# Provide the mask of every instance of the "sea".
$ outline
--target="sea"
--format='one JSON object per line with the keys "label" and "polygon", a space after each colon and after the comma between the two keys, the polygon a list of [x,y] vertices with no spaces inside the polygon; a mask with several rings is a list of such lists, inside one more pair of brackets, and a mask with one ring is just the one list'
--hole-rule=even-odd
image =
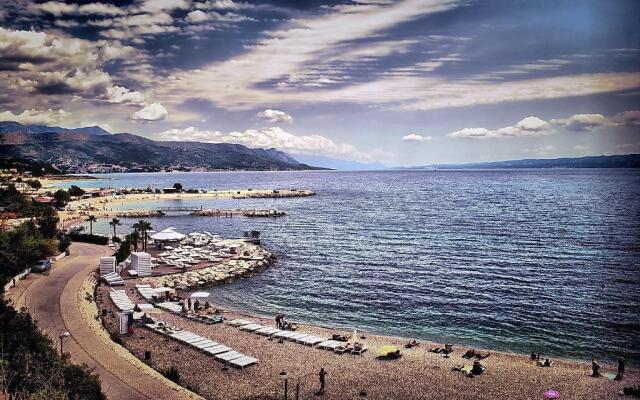
{"label": "sea", "polygon": [[[176,213],[160,218],[148,218],[156,231],[172,226],[182,232],[207,231],[237,238],[250,229],[261,231],[263,245],[278,255],[276,266],[232,283],[209,289],[213,304],[265,316],[284,313],[289,320],[351,330],[521,353],[539,352],[549,357],[612,361],[623,356],[632,364],[640,365],[640,170],[549,169],[533,170],[358,171],[151,173],[97,175],[101,180],[71,182],[84,187],[169,187],[177,182],[190,189],[304,188],[316,191],[313,197],[274,199],[145,201],[134,204],[138,208],[189,206],[208,208],[273,208],[287,212],[283,218],[197,217]],[[93,225],[96,233],[109,234],[110,228],[105,220]],[[124,219],[120,231],[127,232],[134,220]]]}

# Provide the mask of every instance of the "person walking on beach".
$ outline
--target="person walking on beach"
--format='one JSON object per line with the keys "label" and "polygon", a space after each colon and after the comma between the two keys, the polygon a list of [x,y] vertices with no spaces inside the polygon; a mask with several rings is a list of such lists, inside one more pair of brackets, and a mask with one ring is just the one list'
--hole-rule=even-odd
{"label": "person walking on beach", "polygon": [[616,377],[616,381],[617,380],[621,381],[622,380],[624,376],[625,364],[625,359],[623,358],[619,358],[618,361],[618,372]]}
{"label": "person walking on beach", "polygon": [[323,367],[322,366],[319,372],[319,377],[320,385],[319,394],[324,394],[325,388],[325,377],[327,374]]}
{"label": "person walking on beach", "polygon": [[599,369],[600,367],[596,360],[594,359],[592,359],[592,377],[600,377]]}

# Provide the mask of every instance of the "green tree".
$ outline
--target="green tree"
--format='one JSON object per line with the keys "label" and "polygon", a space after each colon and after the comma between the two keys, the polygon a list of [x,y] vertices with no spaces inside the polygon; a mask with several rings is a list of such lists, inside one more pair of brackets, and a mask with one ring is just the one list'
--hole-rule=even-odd
{"label": "green tree", "polygon": [[77,197],[81,196],[85,194],[85,191],[79,187],[75,185],[71,185],[68,190],[69,195],[72,196]]}
{"label": "green tree", "polygon": [[86,220],[90,225],[90,235],[93,235],[93,222],[97,221],[97,219],[95,216],[91,215],[90,214]]}
{"label": "green tree", "polygon": [[113,236],[116,237],[117,235],[117,226],[120,226],[121,224],[120,220],[117,218],[113,218],[109,223],[109,224],[113,229]]}
{"label": "green tree", "polygon": [[40,181],[36,179],[30,179],[25,182],[30,186],[30,187],[37,190],[43,187]]}
{"label": "green tree", "polygon": [[37,223],[39,227],[40,232],[44,238],[52,238],[56,237],[57,231],[57,223],[59,222],[59,218],[56,216],[43,216],[37,219]]}
{"label": "green tree", "polygon": [[133,225],[133,227],[136,231],[140,232],[140,234],[142,241],[142,251],[146,251],[147,247],[148,233],[148,231],[152,229],[151,223],[148,221],[143,220],[139,220],[138,222]]}
{"label": "green tree", "polygon": [[176,191],[181,192],[183,191],[183,185],[180,183],[174,183],[173,187]]}
{"label": "green tree", "polygon": [[57,207],[64,207],[70,200],[70,196],[68,192],[64,190],[60,189],[59,190],[55,192],[53,196],[55,200],[55,203]]}

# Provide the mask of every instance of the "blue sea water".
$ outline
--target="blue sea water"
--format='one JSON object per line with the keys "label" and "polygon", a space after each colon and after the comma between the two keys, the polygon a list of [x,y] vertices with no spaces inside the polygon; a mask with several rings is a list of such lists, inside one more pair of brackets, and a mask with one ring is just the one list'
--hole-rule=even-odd
{"label": "blue sea water", "polygon": [[[203,230],[239,237],[244,230],[261,230],[264,245],[279,255],[277,266],[231,284],[212,288],[212,301],[223,306],[271,316],[284,312],[292,320],[372,332],[520,352],[539,351],[547,355],[587,359],[593,357],[610,360],[622,355],[637,365],[640,361],[640,170],[511,170],[505,171],[263,172],[136,174],[107,174],[108,180],[81,182],[86,186],[145,186],[166,187],[180,181],[184,186],[208,189],[247,188],[308,188],[318,193],[310,198],[143,202],[135,207],[191,205],[211,207],[278,208],[289,214],[280,219],[265,219],[176,216],[150,219],[155,230],[173,226],[185,232]],[[94,230],[107,233],[109,227],[101,221]]]}

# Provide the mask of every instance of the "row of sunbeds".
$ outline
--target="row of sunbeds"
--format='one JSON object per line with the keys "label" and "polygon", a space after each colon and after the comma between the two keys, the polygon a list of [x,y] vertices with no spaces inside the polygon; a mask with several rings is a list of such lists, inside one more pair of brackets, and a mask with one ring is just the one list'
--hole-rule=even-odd
{"label": "row of sunbeds", "polygon": [[[268,327],[249,321],[242,319],[236,319],[227,323],[244,331],[251,332],[264,336],[286,340],[322,349],[343,353],[347,351],[342,351],[345,347],[346,343],[341,341],[331,340],[325,340],[317,336],[292,331],[282,330],[276,328]],[[367,350],[367,346],[363,346],[360,350],[348,350],[353,354],[360,355]]]}
{"label": "row of sunbeds", "polygon": [[125,290],[113,290],[109,292],[110,298],[115,304],[118,309],[122,311],[131,311],[134,309],[135,305],[130,299],[127,294]]}
{"label": "row of sunbeds", "polygon": [[118,273],[112,272],[101,277],[103,278],[109,286],[122,286],[124,285],[124,281]]}
{"label": "row of sunbeds", "polygon": [[188,331],[180,330],[168,330],[162,322],[145,323],[146,327],[159,333],[170,337],[179,342],[186,344],[214,357],[216,359],[237,368],[243,369],[258,362],[257,359],[243,354],[232,349],[224,345]]}

